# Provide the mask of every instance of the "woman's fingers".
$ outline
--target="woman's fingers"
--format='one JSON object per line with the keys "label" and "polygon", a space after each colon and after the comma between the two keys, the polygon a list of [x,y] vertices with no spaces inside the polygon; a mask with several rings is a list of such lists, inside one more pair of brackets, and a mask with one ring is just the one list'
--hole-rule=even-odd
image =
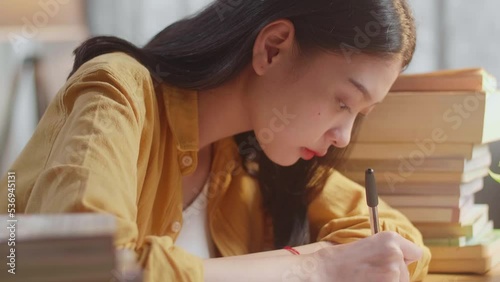
{"label": "woman's fingers", "polygon": [[401,264],[400,262],[400,282],[410,282],[410,277],[408,269],[406,264],[402,262]]}
{"label": "woman's fingers", "polygon": [[414,262],[419,260],[421,258],[423,254],[423,250],[418,246],[412,242],[398,235],[397,237],[397,241],[401,250],[403,253],[405,263],[408,265]]}
{"label": "woman's fingers", "polygon": [[396,271],[399,274],[395,278],[398,276],[398,281],[403,282],[410,282],[410,278],[409,271],[407,266],[412,263],[420,259],[423,254],[423,250],[412,242],[408,240],[393,232],[382,232],[386,234],[379,234],[387,237],[382,239],[388,240],[394,244],[393,246],[397,247],[397,255],[393,256],[394,261],[388,263],[393,263],[396,268],[400,268]]}
{"label": "woman's fingers", "polygon": [[407,265],[415,261],[419,260],[423,253],[422,249],[418,246],[394,232],[381,232],[373,236],[351,243],[343,245],[328,247],[324,249],[331,249],[333,255],[326,256],[322,255],[322,257],[327,263],[328,267],[325,268],[325,277],[329,279],[333,277],[338,281],[350,281],[363,282],[367,281],[400,282],[410,282],[410,275]]}

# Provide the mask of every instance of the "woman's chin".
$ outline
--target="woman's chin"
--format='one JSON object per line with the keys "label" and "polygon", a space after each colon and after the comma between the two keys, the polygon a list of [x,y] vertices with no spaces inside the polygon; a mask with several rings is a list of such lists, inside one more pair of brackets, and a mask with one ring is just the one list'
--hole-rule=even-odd
{"label": "woman's chin", "polygon": [[294,165],[300,158],[301,157],[291,155],[283,156],[269,156],[268,154],[268,158],[274,163],[285,167]]}

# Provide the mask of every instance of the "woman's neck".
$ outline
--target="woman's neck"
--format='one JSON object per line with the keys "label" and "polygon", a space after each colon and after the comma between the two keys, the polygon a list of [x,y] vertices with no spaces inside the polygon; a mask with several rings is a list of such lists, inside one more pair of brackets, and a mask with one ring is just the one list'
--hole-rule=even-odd
{"label": "woman's neck", "polygon": [[204,91],[200,91],[198,97],[199,101],[198,105],[199,117],[199,135],[200,149],[221,139],[251,130],[251,125],[247,109],[244,102],[246,82],[242,71],[242,75],[216,88]]}

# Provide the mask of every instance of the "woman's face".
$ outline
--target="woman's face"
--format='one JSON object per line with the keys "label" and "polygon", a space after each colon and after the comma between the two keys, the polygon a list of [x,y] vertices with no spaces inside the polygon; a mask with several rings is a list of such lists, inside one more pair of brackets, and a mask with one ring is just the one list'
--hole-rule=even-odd
{"label": "woman's face", "polygon": [[378,103],[382,102],[401,70],[401,62],[362,54],[346,57],[340,54],[321,53],[305,59],[292,58],[282,59],[264,73],[252,79],[248,86],[248,100],[250,120],[258,141],[267,156],[274,162],[283,166],[293,165],[300,158],[308,160],[316,156],[323,156],[331,145],[340,148],[349,144],[354,121],[357,115],[367,115]]}

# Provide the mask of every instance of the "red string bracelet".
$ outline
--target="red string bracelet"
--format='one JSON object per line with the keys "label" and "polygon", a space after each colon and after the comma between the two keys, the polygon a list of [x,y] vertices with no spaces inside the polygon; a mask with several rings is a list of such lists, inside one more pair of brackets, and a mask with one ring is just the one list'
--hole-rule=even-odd
{"label": "red string bracelet", "polygon": [[300,255],[300,252],[293,248],[289,246],[284,246],[286,247],[282,248],[290,252],[294,255]]}

